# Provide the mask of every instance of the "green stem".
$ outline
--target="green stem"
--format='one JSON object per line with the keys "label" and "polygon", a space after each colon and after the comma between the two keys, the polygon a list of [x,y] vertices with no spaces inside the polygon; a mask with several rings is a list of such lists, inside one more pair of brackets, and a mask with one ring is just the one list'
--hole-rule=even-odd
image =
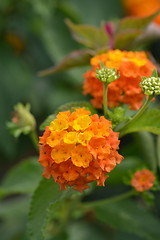
{"label": "green stem", "polygon": [[84,207],[93,207],[100,206],[104,204],[106,204],[104,205],[108,204],[122,200],[130,197],[137,194],[138,193],[134,190],[132,190],[128,192],[114,197],[109,198],[96,201],[88,202],[83,204]]}
{"label": "green stem", "polygon": [[39,141],[38,143],[38,138],[37,134],[35,130],[31,131],[29,135],[30,135],[30,138],[37,152],[39,152],[39,146],[38,148]]}
{"label": "green stem", "polygon": [[108,112],[107,103],[107,94],[108,84],[104,83],[103,84],[103,103],[104,117],[107,118],[107,110]]}
{"label": "green stem", "polygon": [[[117,127],[115,130],[115,131],[122,132],[126,127],[127,126],[132,123],[136,121],[144,112],[153,98],[155,96],[150,95],[145,103],[141,108],[133,117],[133,118],[124,125],[121,127]],[[121,136],[123,136],[123,133],[120,133]]]}

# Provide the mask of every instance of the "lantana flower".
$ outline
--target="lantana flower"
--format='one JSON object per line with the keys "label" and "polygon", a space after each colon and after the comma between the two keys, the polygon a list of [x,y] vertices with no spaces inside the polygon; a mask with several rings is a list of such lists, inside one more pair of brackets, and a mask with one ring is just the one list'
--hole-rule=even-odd
{"label": "lantana flower", "polygon": [[118,154],[119,142],[118,137],[119,133],[115,132],[111,129],[111,122],[106,119],[102,116],[100,117],[96,114],[90,116],[91,113],[83,108],[79,108],[74,112],[66,111],[58,114],[56,119],[51,122],[50,126],[47,126],[43,135],[39,140],[40,146],[40,153],[39,162],[44,168],[43,176],[48,179],[52,176],[59,185],[61,190],[66,189],[66,191],[68,186],[81,192],[90,187],[87,184],[96,180],[98,186],[104,186],[104,183],[108,176],[107,173],[108,173],[115,168],[117,162],[119,164],[123,158],[122,156]]}
{"label": "lantana flower", "polygon": [[144,52],[138,52],[115,50],[109,50],[109,51],[100,55],[95,56],[91,60],[92,69],[87,71],[84,75],[85,79],[83,90],[84,94],[90,94],[93,98],[91,101],[95,108],[101,108],[103,103],[103,84],[96,77],[96,67],[100,68],[100,61],[102,61],[104,65],[110,68],[115,68],[118,75],[120,72],[120,77],[115,81],[110,83],[108,87],[108,105],[110,108],[118,106],[121,104],[128,104],[131,110],[138,110],[142,106],[143,102],[145,96],[140,86],[139,85],[143,76],[148,77],[152,74],[152,72],[155,67],[149,60]]}
{"label": "lantana flower", "polygon": [[[122,0],[124,6],[128,15],[132,16],[143,17],[148,16],[153,14],[160,9],[160,1],[158,0]],[[160,24],[160,14],[155,18],[154,22],[157,22],[155,23]]]}
{"label": "lantana flower", "polygon": [[152,187],[155,180],[155,176],[154,175],[150,170],[146,169],[142,169],[142,170],[135,172],[135,173],[131,182],[131,184],[138,192],[142,192],[146,190],[148,190]]}

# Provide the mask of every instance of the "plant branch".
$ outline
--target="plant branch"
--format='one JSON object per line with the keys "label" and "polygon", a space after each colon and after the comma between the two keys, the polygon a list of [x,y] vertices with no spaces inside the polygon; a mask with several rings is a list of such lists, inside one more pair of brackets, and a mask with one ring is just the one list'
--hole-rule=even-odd
{"label": "plant branch", "polygon": [[102,205],[106,204],[104,205],[108,204],[122,200],[130,197],[137,194],[138,193],[134,190],[132,190],[128,192],[114,197],[109,198],[96,201],[95,201],[84,203],[83,204],[84,207],[94,207]]}
{"label": "plant branch", "polygon": [[39,141],[38,143],[38,138],[37,134],[35,130],[34,130],[32,131],[31,131],[29,135],[32,142],[37,152],[39,152],[39,146],[38,148]]}
{"label": "plant branch", "polygon": [[121,132],[120,133],[121,136],[124,134],[122,133],[123,131],[126,127],[127,126],[132,123],[136,121],[144,112],[153,98],[155,96],[151,95],[150,95],[147,100],[138,112],[134,115],[132,119],[130,120],[125,124],[121,127],[120,126],[116,127],[115,131]]}
{"label": "plant branch", "polygon": [[103,84],[103,105],[104,115],[106,119],[108,114],[106,113],[108,113],[107,102],[107,96],[108,84],[104,83]]}

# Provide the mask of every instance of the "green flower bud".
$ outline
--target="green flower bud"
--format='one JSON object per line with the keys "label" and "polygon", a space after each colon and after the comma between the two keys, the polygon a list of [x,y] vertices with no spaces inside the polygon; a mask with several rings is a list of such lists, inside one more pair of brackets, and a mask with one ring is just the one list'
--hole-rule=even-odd
{"label": "green flower bud", "polygon": [[159,78],[157,73],[155,69],[153,70],[155,71],[153,71],[151,76],[149,77],[143,77],[141,82],[140,85],[142,89],[144,92],[144,94],[149,95],[160,95],[160,78]]}
{"label": "green flower bud", "polygon": [[106,83],[108,84],[116,80],[120,77],[120,74],[117,75],[117,70],[115,68],[113,69],[106,67],[100,60],[100,64],[101,68],[102,69],[96,68],[96,75],[95,75],[97,79],[99,79],[102,83]]}
{"label": "green flower bud", "polygon": [[140,84],[141,87],[144,92],[144,94],[149,95],[159,95],[160,93],[160,79],[158,76],[157,78],[153,77],[149,77],[147,78],[143,78]]}
{"label": "green flower bud", "polygon": [[29,134],[31,132],[35,130],[36,126],[36,121],[33,115],[31,114],[30,109],[30,104],[26,104],[26,106],[25,107],[22,103],[18,103],[18,104],[14,106],[14,109],[12,121],[7,123],[7,126],[11,132],[15,137],[20,137],[18,136],[22,133],[25,134]]}

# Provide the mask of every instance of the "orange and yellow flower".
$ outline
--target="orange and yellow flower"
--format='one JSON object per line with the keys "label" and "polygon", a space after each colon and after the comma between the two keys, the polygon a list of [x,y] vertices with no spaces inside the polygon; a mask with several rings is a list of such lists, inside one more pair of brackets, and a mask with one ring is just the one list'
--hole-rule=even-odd
{"label": "orange and yellow flower", "polygon": [[[122,0],[124,6],[126,10],[126,13],[131,16],[143,17],[148,16],[153,14],[160,9],[160,1],[158,0]],[[157,22],[155,23],[160,24],[160,14],[155,18],[154,22]]]}
{"label": "orange and yellow flower", "polygon": [[96,180],[98,186],[104,186],[105,181],[108,176],[107,174],[115,167],[117,163],[119,164],[123,158],[117,151],[119,147],[118,133],[113,132],[111,128],[111,122],[107,120],[102,116],[100,118],[97,114],[90,116],[90,111],[86,111],[83,107],[73,112],[68,111],[59,113],[56,119],[51,122],[50,126],[47,126],[43,135],[39,140],[40,146],[40,153],[39,162],[44,168],[43,176],[48,179],[52,176],[59,185],[61,190],[65,189],[69,186],[76,190],[81,192],[90,187],[87,184]]}
{"label": "orange and yellow flower", "polygon": [[135,173],[131,182],[131,185],[139,192],[140,192],[150,189],[153,185],[154,180],[155,182],[155,177],[151,171],[147,169],[143,169],[140,171],[135,172]]}
{"label": "orange and yellow flower", "polygon": [[121,51],[119,50],[110,50],[103,54],[95,56],[91,60],[92,69],[88,71],[84,74],[85,80],[83,88],[84,90],[84,94],[90,94],[93,98],[91,101],[95,108],[101,108],[103,103],[103,84],[95,76],[96,67],[100,67],[100,60],[109,68],[115,68],[120,75],[119,79],[109,84],[108,89],[108,106],[111,108],[117,106],[121,104],[128,104],[131,110],[137,110],[142,106],[143,102],[145,96],[139,84],[141,82],[142,76],[149,77],[152,73],[153,69],[156,68],[149,60],[144,52]]}

